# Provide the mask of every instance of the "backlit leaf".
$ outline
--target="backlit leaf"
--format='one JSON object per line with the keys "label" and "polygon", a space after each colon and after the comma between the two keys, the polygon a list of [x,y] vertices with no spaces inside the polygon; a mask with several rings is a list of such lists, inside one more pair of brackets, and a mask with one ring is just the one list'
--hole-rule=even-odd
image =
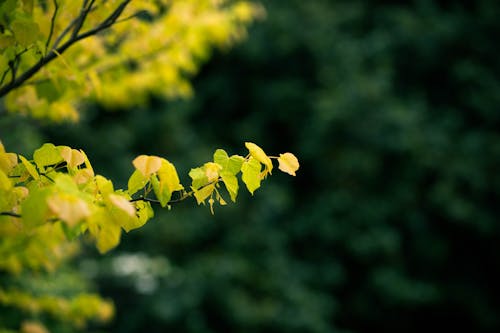
{"label": "backlit leaf", "polygon": [[90,216],[90,209],[88,204],[83,200],[74,195],[66,193],[59,193],[51,196],[47,198],[47,203],[50,210],[53,213],[59,218],[68,224],[68,226],[73,227],[79,222],[84,219]]}
{"label": "backlit leaf", "polygon": [[130,177],[128,181],[128,194],[131,195],[135,194],[136,192],[145,187],[148,181],[148,180],[139,170],[135,170]]}
{"label": "backlit leaf", "polygon": [[0,190],[2,190],[6,191],[11,189],[12,188],[12,184],[10,180],[6,174],[0,168]]}
{"label": "backlit leaf", "polygon": [[33,155],[34,160],[39,169],[43,170],[44,167],[57,164],[63,161],[63,156],[62,158],[61,153],[57,147],[50,143],[45,143],[42,147],[36,150]]}
{"label": "backlit leaf", "polygon": [[255,190],[259,188],[261,183],[261,166],[260,162],[256,159],[250,156],[249,160],[243,163],[241,171],[242,171],[242,179],[250,193],[253,194]]}
{"label": "backlit leaf", "polygon": [[121,210],[131,217],[135,217],[135,208],[131,202],[124,197],[116,194],[110,194],[108,198],[109,198],[110,202],[117,208]]}
{"label": "backlit leaf", "polygon": [[250,142],[246,142],[245,145],[246,147],[249,151],[252,157],[254,157],[256,160],[265,165],[268,172],[271,173],[271,172],[273,168],[272,162],[271,160],[260,147],[255,144]]}
{"label": "backlit leaf", "polygon": [[26,169],[31,176],[35,179],[39,179],[40,177],[38,172],[34,166],[24,157],[21,155],[19,155],[20,161],[21,159],[22,164]]}
{"label": "backlit leaf", "polygon": [[205,172],[205,174],[209,183],[217,181],[219,177],[219,171],[222,170],[222,166],[216,163],[210,162],[208,162],[204,164],[203,168]]}
{"label": "backlit leaf", "polygon": [[211,184],[194,191],[194,195],[196,199],[198,204],[204,203],[205,200],[212,194],[215,189],[215,184]]}
{"label": "backlit leaf", "polygon": [[161,158],[156,156],[140,155],[140,156],[136,157],[133,162],[134,167],[138,170],[148,179],[151,175],[159,170],[162,164],[162,160]]}
{"label": "backlit leaf", "polygon": [[85,158],[83,154],[78,150],[65,146],[59,146],[58,148],[60,152],[60,154],[63,159],[67,163],[68,167],[73,168],[77,167],[85,162]]}
{"label": "backlit leaf", "polygon": [[278,159],[279,165],[279,169],[284,172],[294,176],[296,175],[296,171],[298,170],[300,165],[296,156],[291,153],[285,153],[280,155]]}
{"label": "backlit leaf", "polygon": [[18,162],[17,155],[13,153],[10,153],[0,152],[0,170],[2,170],[7,173],[8,173],[16,166]]}
{"label": "backlit leaf", "polygon": [[201,168],[194,168],[190,170],[189,175],[191,177],[192,181],[192,188],[194,189],[198,189],[205,185],[209,183],[209,182],[204,170]]}
{"label": "backlit leaf", "polygon": [[237,195],[239,187],[238,180],[236,176],[228,172],[222,172],[221,175],[222,180],[230,196],[232,201],[235,202],[236,200]]}

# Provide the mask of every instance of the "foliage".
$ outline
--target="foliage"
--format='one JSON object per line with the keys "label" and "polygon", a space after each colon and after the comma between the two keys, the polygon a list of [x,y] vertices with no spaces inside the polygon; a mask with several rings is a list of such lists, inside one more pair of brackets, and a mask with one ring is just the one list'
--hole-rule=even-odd
{"label": "foliage", "polygon": [[[134,172],[129,176],[127,189],[116,189],[112,181],[95,172],[85,152],[65,145],[44,144],[34,151],[32,158],[7,151],[0,141],[0,272],[3,278],[0,284],[0,290],[1,324],[27,332],[47,332],[42,320],[46,315],[80,328],[95,320],[108,321],[114,313],[112,303],[84,290],[64,291],[65,283],[41,290],[17,283],[32,274],[33,286],[43,277],[56,279],[64,264],[78,252],[78,238],[93,241],[101,254],[107,252],[119,244],[123,230],[127,232],[140,227],[153,217],[152,203],[169,208],[176,203],[193,196],[199,204],[208,204],[213,215],[215,204],[226,205],[225,195],[235,202],[239,191],[239,176],[252,195],[273,168],[272,159],[277,159],[281,171],[294,175],[300,164],[292,153],[269,156],[257,145],[247,142],[248,156],[229,155],[222,149],[216,150],[212,161],[190,171],[191,187],[182,186],[174,164],[159,156],[141,155],[133,160]],[[0,94],[6,111],[54,121],[78,120],[80,108],[89,100],[110,108],[144,105],[151,96],[166,98],[191,95],[189,80],[214,47],[224,48],[245,37],[247,24],[262,14],[261,7],[245,1],[182,0],[172,1],[97,1],[93,0],[63,1],[4,0],[0,4]],[[16,308],[29,313],[38,320],[24,320],[23,316],[13,323],[3,324],[4,319],[17,317]]]}
{"label": "foliage", "polygon": [[85,0],[79,1],[54,0],[50,1],[17,0],[5,0],[0,5],[0,97],[7,95],[5,102],[7,110],[56,121],[78,119],[78,108],[83,101],[94,100],[109,107],[140,105],[145,102],[151,93],[164,97],[188,96],[192,93],[187,79],[196,72],[201,61],[206,60],[213,46],[226,47],[245,37],[245,26],[263,12],[259,6],[243,1],[232,2],[207,0],[145,1],[138,0],[106,1]]}

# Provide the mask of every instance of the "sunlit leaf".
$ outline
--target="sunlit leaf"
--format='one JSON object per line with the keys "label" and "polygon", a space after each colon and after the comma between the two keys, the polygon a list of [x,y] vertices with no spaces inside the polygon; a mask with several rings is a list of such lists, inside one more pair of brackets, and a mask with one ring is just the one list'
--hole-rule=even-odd
{"label": "sunlit leaf", "polygon": [[238,181],[237,177],[232,174],[228,172],[222,172],[221,175],[222,180],[227,190],[230,195],[231,200],[235,203],[236,199],[239,187]]}
{"label": "sunlit leaf", "polygon": [[255,190],[259,188],[261,183],[261,166],[260,162],[256,159],[250,156],[249,160],[243,163],[241,171],[242,171],[242,179],[250,193],[253,194]]}
{"label": "sunlit leaf", "polygon": [[128,181],[128,194],[131,195],[135,194],[136,192],[145,187],[148,181],[148,177],[147,179],[139,170],[135,170],[130,177]]}
{"label": "sunlit leaf", "polygon": [[26,169],[31,176],[35,179],[39,179],[40,177],[38,172],[34,166],[24,157],[21,155],[19,155],[19,159],[21,160],[22,164]]}
{"label": "sunlit leaf", "polygon": [[78,150],[65,146],[59,146],[58,148],[60,152],[60,155],[70,168],[74,168],[84,163],[85,162],[85,158],[83,154]]}
{"label": "sunlit leaf", "polygon": [[196,199],[198,204],[204,203],[205,200],[212,195],[212,194],[215,189],[215,184],[209,184],[197,190],[194,190],[194,195]]}
{"label": "sunlit leaf", "polygon": [[133,162],[134,167],[138,170],[148,179],[151,175],[159,170],[162,164],[162,162],[161,158],[156,156],[141,155],[137,157],[136,157]]}
{"label": "sunlit leaf", "polygon": [[256,159],[256,160],[265,165],[268,172],[271,173],[271,172],[273,168],[272,162],[271,160],[260,147],[255,144],[250,142],[246,142],[245,145],[246,147],[249,151],[250,155]]}
{"label": "sunlit leaf", "polygon": [[62,158],[61,153],[57,147],[50,143],[45,143],[42,147],[36,150],[33,155],[34,160],[39,169],[43,170],[44,167],[57,164],[63,161],[63,156]]}
{"label": "sunlit leaf", "polygon": [[280,155],[278,159],[279,165],[279,169],[284,172],[294,176],[296,175],[296,172],[299,168],[299,162],[295,155],[291,153],[285,153]]}
{"label": "sunlit leaf", "polygon": [[55,194],[47,198],[47,203],[50,210],[59,218],[65,222],[71,227],[73,227],[79,222],[90,215],[90,209],[88,204],[83,200],[74,195],[66,193],[61,193]]}
{"label": "sunlit leaf", "polygon": [[192,188],[194,189],[198,189],[205,185],[207,185],[209,182],[205,172],[202,168],[195,168],[190,170],[189,175],[191,177],[192,181]]}

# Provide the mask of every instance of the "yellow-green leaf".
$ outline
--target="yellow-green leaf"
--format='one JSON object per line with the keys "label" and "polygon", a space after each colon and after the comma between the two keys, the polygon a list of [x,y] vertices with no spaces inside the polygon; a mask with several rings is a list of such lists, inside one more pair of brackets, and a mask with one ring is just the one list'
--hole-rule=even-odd
{"label": "yellow-green leaf", "polygon": [[152,174],[156,172],[160,169],[162,164],[162,160],[161,158],[156,156],[141,155],[137,157],[136,157],[133,162],[134,167],[138,170],[147,178],[149,178]]}
{"label": "yellow-green leaf", "polygon": [[106,195],[111,193],[115,191],[114,190],[112,182],[104,177],[100,175],[97,175],[95,178],[95,182],[99,191],[102,195]]}
{"label": "yellow-green leaf", "polygon": [[24,157],[21,155],[19,155],[19,157],[23,165],[31,176],[35,179],[37,180],[40,177],[38,172],[34,166]]}
{"label": "yellow-green leaf", "polygon": [[296,172],[299,168],[300,165],[298,160],[294,154],[290,153],[285,153],[280,155],[278,159],[279,164],[279,168],[280,170],[293,176],[296,176]]}
{"label": "yellow-green leaf", "polygon": [[135,194],[136,192],[145,187],[148,181],[148,180],[139,170],[135,170],[130,177],[128,181],[128,194],[131,195]]}
{"label": "yellow-green leaf", "polygon": [[2,190],[6,191],[11,189],[12,188],[12,184],[10,180],[6,174],[0,169],[0,190]]}
{"label": "yellow-green leaf", "polygon": [[154,216],[154,212],[149,202],[141,201],[137,201],[135,202],[134,202],[136,209],[137,213],[136,213],[138,218],[137,220],[137,224],[131,227],[129,226],[124,226],[124,228],[128,233],[128,231],[142,226],[143,225],[150,219]]}
{"label": "yellow-green leaf", "polygon": [[229,172],[222,172],[221,175],[222,180],[229,194],[232,201],[235,202],[236,200],[237,195],[239,187],[238,181],[237,177]]}
{"label": "yellow-green leaf", "polygon": [[39,169],[43,170],[45,166],[54,165],[59,163],[63,161],[63,158],[58,148],[50,143],[45,143],[42,147],[36,150],[33,155],[34,160]]}
{"label": "yellow-green leaf", "polygon": [[210,184],[198,190],[193,189],[194,191],[194,195],[196,199],[198,204],[204,203],[205,200],[212,194],[215,189],[215,184]]}
{"label": "yellow-green leaf", "polygon": [[100,253],[105,253],[114,248],[119,244],[121,235],[121,231],[120,227],[111,223],[107,223],[105,226],[101,226],[101,228],[98,233],[97,238],[97,243],[96,245]]}
{"label": "yellow-green leaf", "polygon": [[268,172],[271,173],[271,172],[273,168],[272,162],[271,160],[261,148],[255,144],[250,142],[246,142],[245,145],[246,147],[249,151],[251,156],[261,163],[264,164]]}
{"label": "yellow-green leaf", "polygon": [[194,168],[190,170],[189,175],[192,179],[192,188],[194,189],[198,189],[208,184],[209,182],[204,170],[201,168]]}
{"label": "yellow-green leaf", "polygon": [[261,166],[260,162],[256,159],[250,156],[249,160],[244,162],[241,169],[242,173],[242,179],[250,193],[253,194],[255,190],[260,187],[261,179]]}
{"label": "yellow-green leaf", "polygon": [[13,32],[17,42],[22,46],[28,46],[33,43],[37,40],[39,31],[39,27],[36,22],[25,19],[20,19],[15,21],[11,24],[11,28]]}

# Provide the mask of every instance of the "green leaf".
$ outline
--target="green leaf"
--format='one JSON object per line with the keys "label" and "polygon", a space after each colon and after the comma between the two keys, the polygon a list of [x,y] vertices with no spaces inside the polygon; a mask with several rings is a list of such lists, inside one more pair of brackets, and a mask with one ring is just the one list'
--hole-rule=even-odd
{"label": "green leaf", "polygon": [[19,154],[20,161],[21,159],[22,164],[26,169],[31,176],[36,180],[38,180],[40,177],[38,172],[34,166],[24,157],[20,155]]}
{"label": "green leaf", "polygon": [[132,174],[128,181],[128,194],[131,195],[135,194],[136,192],[145,187],[148,181],[148,180],[139,170],[135,170]]}
{"label": "green leaf", "polygon": [[242,173],[242,179],[246,186],[249,192],[253,195],[254,191],[260,187],[261,179],[261,166],[260,162],[256,159],[250,156],[249,160],[244,162],[241,169]]}
{"label": "green leaf", "polygon": [[29,196],[22,202],[21,207],[22,212],[21,212],[23,223],[27,226],[31,227],[40,225],[46,222],[49,212],[47,202],[47,198],[52,192],[47,188],[39,188],[36,186],[32,186],[29,192]]}
{"label": "green leaf", "polygon": [[192,179],[192,183],[191,187],[196,190],[208,184],[209,182],[204,170],[201,168],[195,168],[190,170],[189,175]]}
{"label": "green leaf", "polygon": [[33,43],[37,40],[39,33],[39,27],[37,23],[33,21],[23,18],[21,18],[16,20],[11,24],[11,28],[15,37],[17,42],[22,46],[26,47]]}
{"label": "green leaf", "polygon": [[236,176],[229,172],[222,172],[221,175],[222,180],[230,196],[232,201],[235,202],[236,200],[237,195],[239,187],[238,180]]}
{"label": "green leaf", "polygon": [[271,172],[273,168],[272,162],[271,160],[260,147],[255,144],[250,142],[246,142],[245,145],[246,147],[249,151],[251,156],[253,157],[261,163],[265,165],[268,172],[271,173]]}
{"label": "green leaf", "polygon": [[45,143],[42,147],[36,150],[33,155],[34,160],[39,169],[44,170],[44,167],[57,164],[63,161],[63,156],[62,158],[61,153],[56,146],[50,143]]}

